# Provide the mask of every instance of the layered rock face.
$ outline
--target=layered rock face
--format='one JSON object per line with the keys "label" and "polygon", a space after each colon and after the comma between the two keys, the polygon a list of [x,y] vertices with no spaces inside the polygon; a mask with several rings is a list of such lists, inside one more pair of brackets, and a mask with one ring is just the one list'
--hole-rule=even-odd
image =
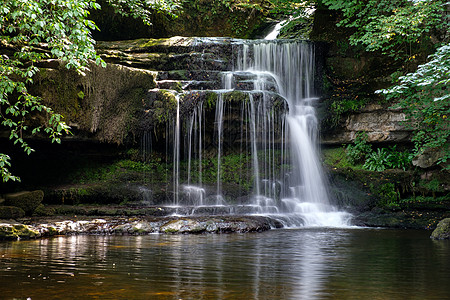
{"label": "layered rock face", "polygon": [[[175,37],[167,39],[147,39],[117,42],[99,42],[98,51],[107,63],[106,69],[91,64],[91,71],[85,76],[80,76],[71,71],[66,70],[56,61],[49,61],[44,63],[33,91],[42,97],[58,112],[64,115],[68,124],[72,127],[75,139],[87,138],[103,142],[122,144],[138,142],[144,131],[151,131],[157,140],[165,140],[164,126],[174,120],[178,114],[183,121],[192,114],[200,102],[206,104],[203,108],[206,119],[206,139],[212,140],[214,125],[215,104],[220,93],[226,102],[246,102],[249,94],[229,91],[217,93],[216,90],[222,89],[224,72],[231,71],[242,44],[236,40],[228,39],[206,39]],[[242,73],[237,79],[240,91],[248,91],[254,88],[251,82],[255,75]],[[232,128],[225,129],[238,141],[239,124],[230,123]],[[274,94],[272,103],[281,105],[284,100]],[[254,92],[254,100],[258,102],[262,95]],[[240,118],[236,109],[236,120]]]}
{"label": "layered rock face", "polygon": [[358,111],[345,116],[337,128],[328,132],[323,132],[323,138],[322,142],[325,144],[334,144],[351,143],[359,132],[366,132],[368,137],[369,142],[377,143],[408,142],[410,139],[410,131],[404,128],[405,115],[401,110],[383,107],[380,105],[368,105]]}

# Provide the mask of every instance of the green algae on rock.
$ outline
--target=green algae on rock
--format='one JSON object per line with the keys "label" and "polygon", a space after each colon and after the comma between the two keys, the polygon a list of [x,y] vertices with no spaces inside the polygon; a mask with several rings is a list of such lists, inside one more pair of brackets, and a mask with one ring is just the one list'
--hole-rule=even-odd
{"label": "green algae on rock", "polygon": [[435,240],[450,239],[450,218],[446,218],[441,221],[438,224],[435,230],[432,232],[431,237],[431,238]]}

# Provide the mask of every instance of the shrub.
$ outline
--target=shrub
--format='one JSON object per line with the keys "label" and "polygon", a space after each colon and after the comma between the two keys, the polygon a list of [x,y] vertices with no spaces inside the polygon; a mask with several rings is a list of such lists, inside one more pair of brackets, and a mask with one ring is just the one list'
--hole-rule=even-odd
{"label": "shrub", "polygon": [[353,164],[356,164],[364,161],[367,157],[372,151],[372,147],[371,146],[367,141],[368,137],[366,133],[364,132],[359,132],[356,136],[353,144],[348,145],[346,149],[346,153],[349,161]]}
{"label": "shrub", "polygon": [[378,151],[377,152],[373,152],[369,154],[363,166],[366,169],[379,172],[384,171],[389,165],[389,159],[390,154],[388,152],[385,148],[380,148],[376,150]]}

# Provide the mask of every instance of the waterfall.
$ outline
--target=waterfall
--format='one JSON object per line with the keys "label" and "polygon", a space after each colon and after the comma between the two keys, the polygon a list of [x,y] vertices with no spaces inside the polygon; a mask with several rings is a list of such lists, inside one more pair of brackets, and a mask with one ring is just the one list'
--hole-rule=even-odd
{"label": "waterfall", "polygon": [[[317,143],[318,129],[318,122],[313,104],[319,99],[314,96],[314,48],[311,44],[299,42],[278,43],[274,42],[262,42],[251,45],[253,47],[244,46],[240,55],[241,60],[237,64],[237,69],[244,71],[253,72],[258,75],[258,80],[255,84],[255,90],[267,90],[267,82],[259,79],[261,74],[270,74],[276,84],[276,91],[282,95],[288,103],[289,111],[285,117],[288,125],[287,129],[292,170],[289,174],[289,178],[284,183],[285,188],[281,196],[281,203],[276,206],[286,212],[301,215],[304,224],[311,226],[340,226],[346,224],[350,215],[344,212],[339,212],[330,203],[325,181],[318,155]],[[261,196],[259,184],[256,184],[255,195],[255,204],[270,207],[276,204],[272,201],[277,197],[270,189],[264,189],[265,193]],[[267,132],[271,141],[270,134],[273,130],[269,117],[259,124],[263,132]],[[263,143],[264,161],[270,160],[270,143]],[[265,181],[270,183],[273,179],[271,169],[265,171]],[[260,171],[256,163],[254,168],[255,178],[259,179]],[[255,160],[258,154],[253,145],[252,154]],[[259,116],[264,116],[267,114],[262,112]]]}
{"label": "waterfall", "polygon": [[[299,41],[249,41],[214,38],[210,39],[199,39],[196,45],[202,49],[200,67],[205,68],[196,72],[203,78],[215,77],[215,85],[210,81],[193,80],[183,86],[201,86],[202,82],[207,88],[175,90],[177,105],[169,124],[173,131],[166,134],[166,153],[172,154],[173,170],[172,184],[173,200],[170,204],[181,207],[181,211],[192,213],[206,212],[223,213],[253,213],[270,215],[277,218],[286,226],[344,226],[350,219],[350,214],[338,211],[331,203],[327,190],[327,183],[319,160],[318,137],[318,122],[315,110],[318,99],[314,86],[315,58],[313,44]],[[220,53],[215,46],[229,47],[233,59],[223,60],[213,56]],[[231,62],[220,70],[215,69],[225,62]],[[229,158],[230,153],[239,155]]]}

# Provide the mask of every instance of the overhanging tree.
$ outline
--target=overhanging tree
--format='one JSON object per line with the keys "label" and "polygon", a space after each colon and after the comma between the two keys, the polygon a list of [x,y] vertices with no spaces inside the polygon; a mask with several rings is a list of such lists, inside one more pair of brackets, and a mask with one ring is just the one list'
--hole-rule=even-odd
{"label": "overhanging tree", "polygon": [[[39,70],[37,64],[44,60],[52,58],[62,61],[68,69],[74,69],[80,74],[84,75],[88,70],[88,64],[91,60],[105,67],[105,62],[98,56],[94,48],[95,42],[91,36],[91,30],[98,29],[94,22],[88,20],[89,10],[100,9],[100,5],[93,0],[0,0],[0,121],[1,127],[9,132],[9,139],[15,144],[19,146],[28,154],[34,151],[24,139],[27,134],[33,135],[43,131],[51,138],[52,142],[60,143],[61,136],[65,133],[69,133],[69,127],[64,121],[63,117],[44,104],[43,99],[30,94],[28,87],[33,83],[33,77]],[[166,0],[153,1],[149,0],[108,0],[107,2],[115,8],[118,13],[143,19],[144,23],[149,24],[149,15],[154,11],[163,11],[173,15],[173,11],[178,7],[176,1]],[[0,171],[3,182],[11,180],[15,181],[20,179],[12,174],[9,169],[11,165],[10,156],[3,152],[0,147]],[[31,115],[37,113],[44,115],[47,120],[45,124],[31,126],[29,120]]]}

